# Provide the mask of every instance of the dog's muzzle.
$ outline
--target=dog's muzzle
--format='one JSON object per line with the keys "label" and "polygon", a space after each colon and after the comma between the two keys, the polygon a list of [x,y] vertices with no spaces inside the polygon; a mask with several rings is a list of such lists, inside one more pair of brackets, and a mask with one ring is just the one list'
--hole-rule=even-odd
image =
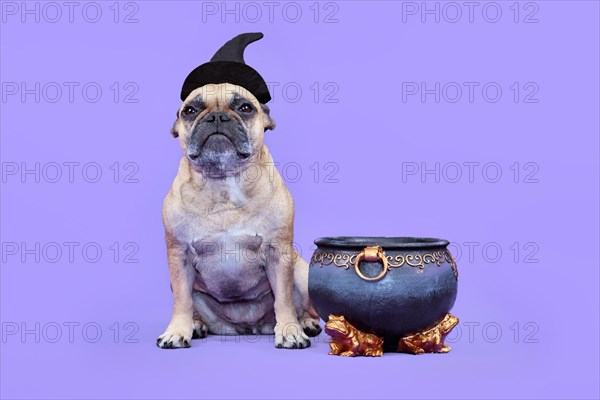
{"label": "dog's muzzle", "polygon": [[247,159],[252,155],[252,148],[250,144],[246,130],[240,122],[225,112],[212,112],[207,114],[194,126],[187,150],[187,156],[193,163],[207,163],[213,165],[229,164]]}

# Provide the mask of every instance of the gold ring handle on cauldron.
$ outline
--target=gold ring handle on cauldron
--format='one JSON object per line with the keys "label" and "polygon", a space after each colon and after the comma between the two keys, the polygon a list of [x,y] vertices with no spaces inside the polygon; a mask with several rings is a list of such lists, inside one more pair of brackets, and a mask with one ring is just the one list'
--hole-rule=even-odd
{"label": "gold ring handle on cauldron", "polygon": [[[388,268],[388,263],[384,252],[381,246],[368,246],[363,249],[356,257],[354,264],[355,270],[358,275],[363,279],[369,281],[375,281],[380,279],[384,277],[387,272]],[[365,275],[360,271],[359,265],[362,260],[369,262],[374,262],[381,261],[383,265],[383,269],[378,275],[373,277],[369,277]]]}

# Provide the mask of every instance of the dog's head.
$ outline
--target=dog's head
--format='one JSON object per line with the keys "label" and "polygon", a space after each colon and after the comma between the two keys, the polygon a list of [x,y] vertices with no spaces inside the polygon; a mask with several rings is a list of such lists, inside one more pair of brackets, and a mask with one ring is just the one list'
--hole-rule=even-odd
{"label": "dog's head", "polygon": [[182,104],[177,113],[177,118],[171,131],[173,137],[178,137],[185,156],[193,169],[209,177],[220,177],[236,175],[250,164],[260,152],[263,145],[264,133],[267,129],[274,129],[275,125],[269,114],[269,108],[260,102],[247,90],[242,87],[227,83],[206,85],[192,91]]}

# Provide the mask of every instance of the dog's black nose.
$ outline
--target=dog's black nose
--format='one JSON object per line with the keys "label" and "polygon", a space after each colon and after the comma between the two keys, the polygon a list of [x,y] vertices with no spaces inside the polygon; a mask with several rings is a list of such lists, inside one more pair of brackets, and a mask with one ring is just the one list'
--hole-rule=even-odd
{"label": "dog's black nose", "polygon": [[200,155],[200,153],[188,153],[188,157],[192,160],[196,160]]}
{"label": "dog's black nose", "polygon": [[208,123],[221,122],[227,122],[231,120],[230,116],[225,112],[211,112],[205,116],[204,121]]}

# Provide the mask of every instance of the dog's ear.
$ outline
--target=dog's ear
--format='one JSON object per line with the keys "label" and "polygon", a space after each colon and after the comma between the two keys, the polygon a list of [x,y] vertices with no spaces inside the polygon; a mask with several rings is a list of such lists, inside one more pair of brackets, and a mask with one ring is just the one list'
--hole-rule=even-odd
{"label": "dog's ear", "polygon": [[263,112],[263,123],[265,131],[270,129],[271,130],[275,129],[276,125],[275,121],[270,117],[270,110],[268,106],[266,105],[261,103],[260,105]]}
{"label": "dog's ear", "polygon": [[175,138],[179,137],[179,134],[176,127],[177,123],[179,120],[179,111],[177,111],[176,114],[176,119],[171,129],[170,130],[171,135]]}

